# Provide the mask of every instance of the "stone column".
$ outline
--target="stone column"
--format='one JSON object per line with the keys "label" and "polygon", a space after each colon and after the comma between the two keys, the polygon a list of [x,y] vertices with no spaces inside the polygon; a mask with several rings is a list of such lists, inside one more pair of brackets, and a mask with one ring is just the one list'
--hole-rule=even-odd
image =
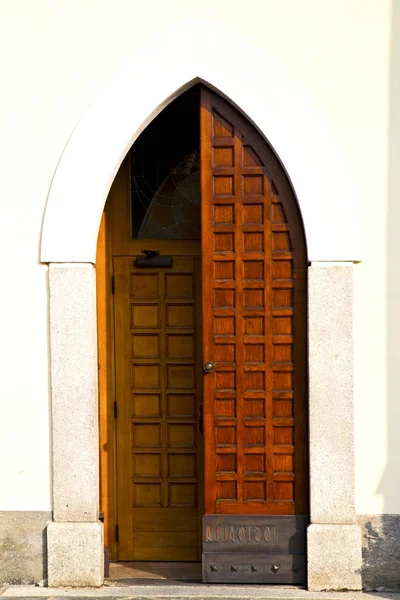
{"label": "stone column", "polygon": [[361,590],[361,530],[356,524],[355,503],[353,360],[353,265],[349,263],[313,263],[309,270],[309,387],[310,485],[311,523],[308,529],[307,543],[308,553],[308,588],[315,591],[344,589]]}
{"label": "stone column", "polygon": [[100,586],[103,581],[104,565],[103,526],[98,520],[99,482],[97,361],[96,294],[95,269],[92,264],[50,264],[49,269],[52,418],[53,521],[47,528],[48,568],[49,586]]}

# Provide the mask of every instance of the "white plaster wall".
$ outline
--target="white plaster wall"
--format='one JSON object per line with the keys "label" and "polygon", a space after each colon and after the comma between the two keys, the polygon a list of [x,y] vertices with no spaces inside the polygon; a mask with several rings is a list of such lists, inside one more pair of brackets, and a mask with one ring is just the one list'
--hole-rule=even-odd
{"label": "white plaster wall", "polygon": [[[400,241],[400,18],[400,1],[392,0],[390,29],[388,33],[390,54],[388,68],[387,105],[388,111],[387,126],[380,131],[380,138],[387,148],[382,153],[381,159],[385,169],[382,188],[374,197],[365,196],[366,207],[360,213],[366,241],[364,262],[358,271],[357,289],[357,346],[356,379],[357,421],[356,434],[358,513],[382,512],[388,514],[400,513],[400,405],[399,401],[400,383],[400,296],[399,273]],[[370,161],[372,169],[367,179],[375,175],[375,163]]]}
{"label": "white plaster wall", "polygon": [[[387,494],[381,485],[382,477],[397,477],[398,441],[387,445],[386,315],[387,311],[386,273],[388,170],[389,69],[390,0],[247,0],[160,1],[118,0],[18,0],[0,3],[0,70],[2,77],[0,156],[0,238],[3,284],[0,315],[2,380],[0,412],[2,457],[0,472],[0,510],[50,508],[47,305],[46,267],[39,264],[40,236],[47,195],[61,154],[70,139],[51,191],[63,200],[63,213],[50,208],[45,223],[59,223],[66,236],[51,227],[44,231],[42,260],[69,260],[94,260],[97,221],[112,178],[133,138],[174,90],[196,76],[209,80],[248,113],[275,147],[292,179],[302,207],[312,260],[364,260],[356,270],[356,463],[358,512],[400,512],[400,495]],[[400,376],[394,372],[390,390],[392,401],[400,390]],[[115,102],[118,88],[131,94]],[[91,152],[86,145],[89,132],[95,136]],[[62,173],[75,173],[66,188]]]}

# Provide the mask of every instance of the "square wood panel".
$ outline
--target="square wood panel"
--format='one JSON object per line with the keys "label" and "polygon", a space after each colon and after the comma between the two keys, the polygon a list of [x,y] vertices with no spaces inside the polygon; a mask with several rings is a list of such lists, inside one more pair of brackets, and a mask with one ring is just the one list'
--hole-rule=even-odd
{"label": "square wood panel", "polygon": [[273,417],[294,417],[293,408],[293,399],[278,399],[274,398],[273,401]]}
{"label": "square wood panel", "polygon": [[216,468],[217,472],[236,472],[237,462],[237,458],[236,454],[217,454],[217,463]]}
{"label": "square wood panel", "polygon": [[132,334],[132,358],[159,358],[159,334]]}
{"label": "square wood panel", "polygon": [[230,225],[234,224],[234,204],[214,204],[213,210],[214,216],[213,220],[215,225]]}
{"label": "square wood panel", "polygon": [[157,507],[161,506],[161,485],[157,483],[135,483],[133,487],[134,493],[134,506],[151,507]]}
{"label": "square wood panel", "polygon": [[244,344],[244,359],[245,363],[265,363],[265,344]]}
{"label": "square wood panel", "polygon": [[214,176],[213,179],[214,186],[213,193],[214,196],[234,196],[234,176],[222,175],[220,176]]}
{"label": "square wood panel", "polygon": [[160,388],[160,364],[132,364],[132,387],[141,389],[145,389]]}
{"label": "square wood panel", "polygon": [[244,204],[243,207],[243,224],[260,224],[260,225],[264,223],[264,208],[263,204]]}
{"label": "square wood panel", "polygon": [[167,333],[167,358],[194,358],[194,334],[177,334]]}
{"label": "square wood panel", "polygon": [[214,316],[214,330],[215,334],[220,335],[235,335],[235,317],[224,317]]}
{"label": "square wood panel", "polygon": [[243,234],[243,250],[245,253],[252,252],[264,252],[264,236],[263,232],[247,232]]}
{"label": "square wood panel", "polygon": [[226,281],[224,280],[233,281],[235,278],[235,263],[232,261],[214,261],[214,278],[217,280]]}
{"label": "square wood panel", "polygon": [[236,386],[236,372],[232,371],[224,371],[216,373],[216,387],[219,391],[224,390],[235,390]]}
{"label": "square wood panel", "polygon": [[265,454],[245,454],[245,471],[248,473],[264,473],[266,470]]}
{"label": "square wood panel", "polygon": [[166,317],[167,327],[175,327],[179,328],[190,327],[194,327],[195,320],[194,319],[194,306],[190,304],[191,305],[179,304],[167,304],[166,309]]}
{"label": "square wood panel", "polygon": [[243,263],[243,276],[245,280],[264,280],[264,261],[253,261],[245,260]]}
{"label": "square wood panel", "polygon": [[293,472],[293,455],[281,455],[273,454],[273,472]]}
{"label": "square wood panel", "polygon": [[244,486],[244,496],[245,500],[265,500],[267,496],[266,495],[266,481],[245,481]]}
{"label": "square wood panel", "polygon": [[262,418],[266,417],[265,416],[265,398],[249,398],[251,399],[246,398],[244,401],[244,417]]}
{"label": "square wood panel", "polygon": [[272,308],[288,308],[292,307],[294,302],[293,293],[293,289],[274,289],[272,292]]}
{"label": "square wood panel", "polygon": [[196,458],[195,454],[175,454],[168,453],[168,477],[180,477],[184,478],[191,477],[195,477],[196,473]]}
{"label": "square wood panel", "polygon": [[293,390],[293,372],[273,372],[273,390]]}
{"label": "square wood panel", "polygon": [[235,362],[235,352],[236,348],[235,344],[215,344],[214,350],[215,352],[215,362]]}
{"label": "square wood panel", "polygon": [[264,289],[244,289],[243,294],[243,308],[264,308]]}
{"label": "square wood panel", "polygon": [[195,369],[194,365],[180,364],[168,364],[167,367],[167,383],[168,387],[173,388],[185,388],[189,389],[194,387],[195,383]]}
{"label": "square wood panel", "polygon": [[217,252],[234,252],[234,233],[213,233],[214,241],[214,250]]}
{"label": "square wood panel", "polygon": [[272,279],[293,279],[293,266],[291,260],[280,260],[272,259]]}
{"label": "square wood panel", "polygon": [[165,294],[167,298],[193,298],[194,290],[194,283],[192,274],[181,274],[165,273]]}
{"label": "square wood panel", "polygon": [[235,305],[235,291],[228,289],[214,289],[214,308],[233,308]]}
{"label": "square wood panel", "polygon": [[196,435],[195,428],[195,424],[189,423],[171,423],[167,425],[168,435],[168,445],[171,447],[193,447],[195,444]]}
{"label": "square wood panel", "polygon": [[234,167],[234,149],[231,145],[230,147],[215,147],[212,149],[213,159],[213,167]]}
{"label": "square wood panel", "polygon": [[246,372],[243,374],[244,386],[244,391],[250,391],[254,390],[263,391],[265,388],[265,372],[256,372]]}
{"label": "square wood panel", "polygon": [[179,483],[175,482],[169,484],[169,504],[171,507],[188,506],[196,506],[196,485],[189,483]]}
{"label": "square wood panel", "polygon": [[263,195],[264,191],[264,175],[243,175],[242,184],[243,196],[259,196]]}
{"label": "square wood panel", "polygon": [[283,363],[287,362],[291,363],[293,360],[293,344],[273,344],[273,361],[276,363],[283,362]]}
{"label": "square wood panel", "polygon": [[264,317],[259,316],[257,317],[244,317],[243,322],[244,329],[244,333],[248,335],[264,335]]}
{"label": "square wood panel", "polygon": [[159,313],[159,304],[131,304],[131,328],[157,328],[160,326]]}
{"label": "square wood panel", "polygon": [[160,425],[156,423],[133,423],[133,446],[137,448],[156,448],[160,447],[161,441],[161,432]]}
{"label": "square wood panel", "polygon": [[289,234],[284,232],[278,233],[272,233],[272,251],[284,251],[288,252],[291,251],[291,246]]}
{"label": "square wood panel", "polygon": [[155,394],[145,393],[143,394],[134,392],[133,395],[133,406],[132,417],[156,417],[161,418],[160,405],[160,394]]}
{"label": "square wood panel", "polygon": [[236,415],[236,402],[235,398],[217,398],[215,401],[216,412],[216,416],[223,417],[230,417],[234,418]]}
{"label": "square wood panel", "polygon": [[161,454],[149,454],[137,453],[133,455],[133,477],[161,477]]}
{"label": "square wood panel", "polygon": [[252,427],[246,426],[244,429],[244,441],[245,445],[250,447],[253,446],[265,446],[265,427],[258,427],[260,426]]}
{"label": "square wood panel", "polygon": [[194,394],[171,394],[167,394],[168,417],[174,418],[185,417],[196,417],[196,399]]}
{"label": "square wood panel", "polygon": [[272,334],[292,334],[292,317],[272,317]]}
{"label": "square wood panel", "polygon": [[216,440],[216,446],[236,445],[236,428],[232,426],[225,426],[219,425],[215,428]]}
{"label": "square wood panel", "polygon": [[274,445],[293,445],[293,427],[274,427]]}
{"label": "square wood panel", "polygon": [[131,274],[130,279],[131,284],[130,287],[132,297],[141,298],[155,298],[159,296],[159,278],[158,274],[133,273],[135,274]]}
{"label": "square wood panel", "polygon": [[293,482],[274,482],[274,497],[277,501],[278,499],[285,500],[290,500],[294,499],[294,486]]}
{"label": "square wood panel", "polygon": [[216,486],[217,495],[217,499],[236,499],[237,495],[236,481],[224,481],[226,482],[217,481]]}

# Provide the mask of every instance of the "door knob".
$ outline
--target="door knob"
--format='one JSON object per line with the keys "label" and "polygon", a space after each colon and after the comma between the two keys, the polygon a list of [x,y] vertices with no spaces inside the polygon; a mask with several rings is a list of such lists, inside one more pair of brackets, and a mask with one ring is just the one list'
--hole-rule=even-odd
{"label": "door knob", "polygon": [[204,371],[208,373],[212,372],[215,368],[215,367],[214,363],[208,361],[208,362],[205,363],[203,367]]}

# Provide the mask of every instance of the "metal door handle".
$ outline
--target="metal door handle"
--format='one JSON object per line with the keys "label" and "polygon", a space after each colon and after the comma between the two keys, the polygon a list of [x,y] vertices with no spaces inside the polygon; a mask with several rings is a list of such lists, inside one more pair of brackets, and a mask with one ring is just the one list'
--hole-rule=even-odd
{"label": "metal door handle", "polygon": [[215,369],[215,364],[209,361],[204,364],[203,368],[206,373],[210,373],[211,372]]}

